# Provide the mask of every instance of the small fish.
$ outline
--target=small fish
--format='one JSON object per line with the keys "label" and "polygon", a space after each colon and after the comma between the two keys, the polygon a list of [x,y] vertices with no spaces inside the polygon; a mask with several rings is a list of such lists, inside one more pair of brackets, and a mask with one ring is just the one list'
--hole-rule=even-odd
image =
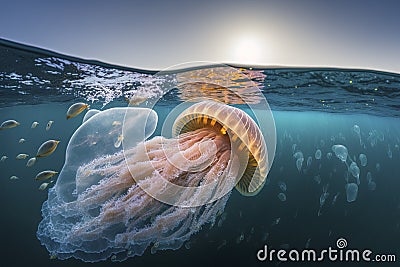
{"label": "small fish", "polygon": [[35,121],[34,121],[31,126],[32,129],[36,128],[39,123]]}
{"label": "small fish", "polygon": [[46,180],[52,177],[57,174],[58,174],[58,172],[49,170],[48,170],[40,172],[36,175],[35,180],[41,181],[42,180]]}
{"label": "small fish", "polygon": [[114,144],[115,149],[116,148],[119,148],[124,138],[122,134],[120,134]]}
{"label": "small fish", "polygon": [[22,137],[19,141],[20,145],[21,144],[25,142],[27,141],[23,138]]}
{"label": "small fish", "polygon": [[36,161],[36,157],[32,157],[34,158],[30,158],[27,163],[26,166],[29,167],[33,166],[34,165]]}
{"label": "small fish", "polygon": [[20,125],[20,123],[14,120],[6,120],[8,121],[4,121],[0,126],[0,130],[2,130],[16,127],[16,126]]}
{"label": "small fish", "polygon": [[48,156],[54,152],[57,147],[57,146],[60,141],[56,140],[49,140],[45,142],[44,142],[39,148],[37,152],[36,157],[44,157]]}
{"label": "small fish", "polygon": [[4,155],[4,156],[1,157],[0,161],[3,162],[8,158],[8,157]]}
{"label": "small fish", "polygon": [[134,96],[130,98],[127,98],[126,96],[125,100],[130,104],[128,105],[138,105],[142,103],[147,100],[147,97],[139,96]]}
{"label": "small fish", "polygon": [[16,176],[14,175],[10,177],[10,180],[15,180],[20,179]]}
{"label": "small fish", "polygon": [[72,105],[71,105],[67,111],[67,113],[66,118],[69,119],[74,117],[80,114],[81,112],[90,107],[88,104],[82,103],[76,103]]}
{"label": "small fish", "polygon": [[20,160],[21,159],[25,159],[30,155],[27,154],[21,153],[17,155],[16,158],[16,159]]}
{"label": "small fish", "polygon": [[47,124],[46,127],[46,131],[48,131],[51,127],[54,122],[55,121],[50,120]]}

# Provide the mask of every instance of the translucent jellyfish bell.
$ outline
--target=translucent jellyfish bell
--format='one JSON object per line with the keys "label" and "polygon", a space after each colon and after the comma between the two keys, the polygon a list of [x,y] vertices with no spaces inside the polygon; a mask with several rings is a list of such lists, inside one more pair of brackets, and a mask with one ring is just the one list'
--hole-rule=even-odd
{"label": "translucent jellyfish bell", "polygon": [[359,161],[360,159],[361,166],[365,167],[367,164],[367,158],[365,154],[360,154],[359,157]]}
{"label": "translucent jellyfish bell", "polygon": [[354,202],[356,200],[358,193],[358,185],[354,183],[349,183],[348,185],[347,183],[345,187],[346,191],[347,201],[350,202]]}
{"label": "translucent jellyfish bell", "polygon": [[359,168],[355,162],[352,162],[349,167],[349,171],[353,176],[354,177],[357,179],[357,184],[360,184],[359,177],[360,173],[360,169]]}
{"label": "translucent jellyfish bell", "polygon": [[122,132],[122,124],[117,127],[113,125],[113,121],[125,121],[126,141],[133,145],[138,143],[149,137],[154,131],[157,125],[158,117],[156,113],[148,108],[128,108],[112,108],[101,112],[94,115],[77,129],[71,138],[66,151],[66,161],[55,186],[58,196],[60,196],[66,201],[72,201],[80,193],[103,178],[101,171],[92,169],[90,164],[93,159],[102,158],[105,160],[103,168],[107,168],[106,158],[122,150],[122,146],[116,149],[114,145],[115,140]]}
{"label": "translucent jellyfish bell", "polygon": [[316,149],[315,155],[315,159],[320,160],[322,155],[322,153],[320,149],[318,149],[317,151]]}
{"label": "translucent jellyfish bell", "polygon": [[346,162],[348,155],[348,151],[346,147],[342,145],[334,145],[332,146],[332,150],[335,154],[337,158],[338,157],[342,162]]}

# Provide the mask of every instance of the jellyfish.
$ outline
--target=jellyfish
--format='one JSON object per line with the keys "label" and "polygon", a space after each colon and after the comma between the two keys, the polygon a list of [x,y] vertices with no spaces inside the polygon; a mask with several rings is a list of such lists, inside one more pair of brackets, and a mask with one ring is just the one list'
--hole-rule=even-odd
{"label": "jellyfish", "polygon": [[[234,187],[244,196],[255,196],[263,187],[271,164],[264,138],[261,131],[253,119],[242,110],[212,101],[204,101],[191,105],[178,116],[172,126],[171,137],[157,136],[150,138],[155,130],[158,118],[156,113],[151,109],[135,107],[109,109],[96,114],[77,129],[67,146],[66,161],[55,185],[48,190],[48,199],[43,203],[42,212],[43,218],[38,227],[37,237],[50,253],[60,259],[76,258],[90,263],[107,259],[122,261],[129,257],[140,256],[150,247],[152,253],[159,250],[178,249],[207,223],[214,224],[218,215],[222,213],[231,191]],[[115,139],[122,132],[125,137],[118,148],[114,146]],[[125,121],[122,125],[113,126],[112,121]]]}
{"label": "jellyfish", "polygon": [[320,149],[317,149],[315,153],[315,159],[320,160],[322,155],[322,153]]}
{"label": "jellyfish", "polygon": [[347,158],[348,156],[348,152],[346,147],[342,145],[334,145],[332,146],[332,150],[335,154],[337,158],[338,157],[342,162],[346,163]]}
{"label": "jellyfish", "polygon": [[296,166],[299,172],[301,171],[302,166],[304,159],[305,158],[298,158],[296,161]]}
{"label": "jellyfish", "polygon": [[310,155],[307,160],[307,166],[308,168],[311,164],[312,162],[312,158]]}
{"label": "jellyfish", "polygon": [[278,194],[278,196],[279,200],[283,202],[286,201],[287,198],[285,194],[281,192],[281,193]]}
{"label": "jellyfish", "polygon": [[349,183],[345,185],[347,200],[349,202],[354,202],[356,200],[358,193],[358,185],[355,183]]}
{"label": "jellyfish", "polygon": [[285,192],[287,190],[287,186],[285,182],[281,181],[278,181],[278,185],[281,191]]}
{"label": "jellyfish", "polygon": [[360,154],[359,157],[359,161],[360,159],[361,166],[365,167],[367,164],[367,158],[365,154]]}
{"label": "jellyfish", "polygon": [[350,165],[349,167],[349,171],[357,181],[357,184],[360,184],[360,178],[359,180],[360,170],[358,166],[357,166],[356,162],[353,161]]}

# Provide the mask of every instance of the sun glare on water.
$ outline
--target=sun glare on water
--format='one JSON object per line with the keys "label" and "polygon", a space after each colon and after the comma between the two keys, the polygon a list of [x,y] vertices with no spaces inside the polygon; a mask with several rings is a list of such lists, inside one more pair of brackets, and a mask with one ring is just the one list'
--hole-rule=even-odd
{"label": "sun glare on water", "polygon": [[262,64],[266,62],[263,62],[264,52],[259,39],[253,36],[242,36],[233,42],[232,56],[232,60],[237,63],[248,64]]}

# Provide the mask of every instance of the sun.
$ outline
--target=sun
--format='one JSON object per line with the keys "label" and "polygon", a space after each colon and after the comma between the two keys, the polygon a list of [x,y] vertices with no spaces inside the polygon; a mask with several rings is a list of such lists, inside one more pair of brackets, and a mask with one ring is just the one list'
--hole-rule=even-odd
{"label": "sun", "polygon": [[238,63],[247,64],[258,64],[262,63],[263,55],[263,51],[260,40],[256,36],[252,36],[242,36],[234,41],[233,43],[232,56],[232,60]]}

